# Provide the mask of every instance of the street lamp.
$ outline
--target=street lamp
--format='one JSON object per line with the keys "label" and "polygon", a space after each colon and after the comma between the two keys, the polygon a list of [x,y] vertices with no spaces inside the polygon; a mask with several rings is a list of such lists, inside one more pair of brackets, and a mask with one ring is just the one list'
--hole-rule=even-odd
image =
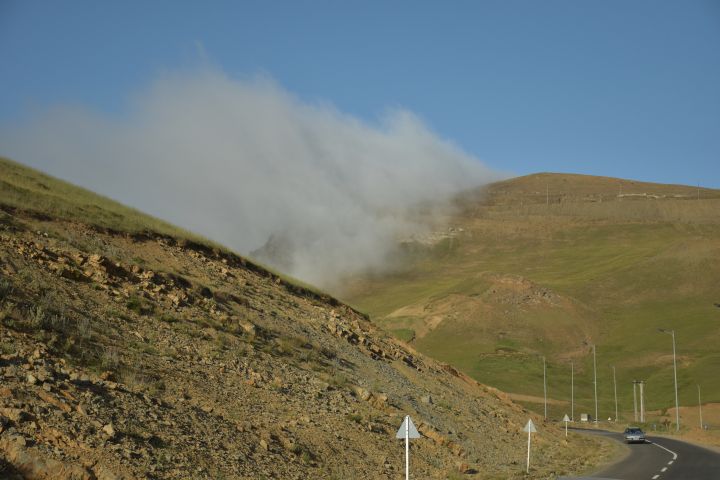
{"label": "street lamp", "polygon": [[598,415],[597,392],[597,382],[596,359],[596,348],[594,344],[593,343],[592,349],[593,347],[593,355],[594,377],[594,390],[595,412],[595,422],[597,425],[598,419]]}
{"label": "street lamp", "polygon": [[543,358],[543,373],[544,395],[544,419],[547,419],[547,393],[546,372],[546,360],[544,355]]}
{"label": "street lamp", "polygon": [[658,329],[659,332],[669,334],[672,336],[673,350],[673,359],[674,377],[675,395],[676,417],[676,432],[680,430],[679,410],[678,393],[677,379],[676,356],[675,334],[674,330]]}
{"label": "street lamp", "polygon": [[636,380],[633,380],[633,394],[634,416],[634,421],[638,423],[638,414],[637,395],[637,384],[640,383]]}
{"label": "street lamp", "polygon": [[703,430],[702,412],[701,395],[701,391],[699,383],[697,386],[698,392],[698,399],[699,415],[700,429]]}
{"label": "street lamp", "polygon": [[571,360],[571,421],[574,422],[574,364]]}
{"label": "street lamp", "polygon": [[612,366],[613,374],[614,395],[615,403],[615,422],[619,421],[618,420],[618,407],[617,392],[616,377],[616,373],[615,366]]}

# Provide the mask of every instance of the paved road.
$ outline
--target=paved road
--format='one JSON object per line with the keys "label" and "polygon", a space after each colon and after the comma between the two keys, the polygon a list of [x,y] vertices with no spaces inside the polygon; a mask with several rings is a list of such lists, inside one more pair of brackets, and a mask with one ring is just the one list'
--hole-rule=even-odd
{"label": "paved road", "polygon": [[[704,448],[680,441],[661,437],[648,437],[648,442],[644,444],[629,444],[630,453],[626,458],[589,477],[582,477],[587,479],[648,480],[715,480],[720,479],[720,454],[714,452]],[[579,433],[586,433],[605,436],[623,442],[622,434],[597,430],[578,430]]]}

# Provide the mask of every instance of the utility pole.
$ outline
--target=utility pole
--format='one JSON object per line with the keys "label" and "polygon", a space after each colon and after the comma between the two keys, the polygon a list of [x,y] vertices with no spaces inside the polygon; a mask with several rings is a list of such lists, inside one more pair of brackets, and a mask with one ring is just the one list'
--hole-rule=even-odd
{"label": "utility pole", "polygon": [[615,405],[615,422],[619,421],[618,420],[618,405],[617,396],[616,377],[616,373],[615,366],[612,366],[613,374],[614,393]]}
{"label": "utility pole", "polygon": [[697,386],[698,390],[698,397],[699,417],[700,429],[702,430],[703,429],[702,412],[701,395],[701,391],[699,383]]}
{"label": "utility pole", "polygon": [[543,357],[543,373],[544,395],[544,419],[547,420],[547,394],[546,373],[546,360],[544,356]]}
{"label": "utility pole", "polygon": [[549,186],[550,185],[546,184],[546,206],[549,206]]}
{"label": "utility pole", "polygon": [[574,421],[574,364],[571,360],[571,421],[575,422]]}
{"label": "utility pole", "polygon": [[676,431],[679,432],[680,428],[679,412],[678,391],[677,378],[676,357],[676,353],[675,334],[674,330],[658,329],[660,332],[669,334],[672,336],[673,352],[673,364],[674,376],[675,396],[676,418]]}
{"label": "utility pole", "polygon": [[638,382],[637,380],[633,380],[633,394],[634,416],[634,422],[638,423],[638,414],[637,395],[637,386]]}
{"label": "utility pole", "polygon": [[597,425],[598,419],[598,415],[597,392],[597,382],[596,359],[596,348],[594,343],[593,345],[593,355],[594,377],[594,389],[595,411],[595,422]]}
{"label": "utility pole", "polygon": [[642,380],[639,382],[640,388],[639,386],[640,394],[640,422],[643,423],[645,422],[645,414],[644,393],[644,386],[645,382],[646,381]]}

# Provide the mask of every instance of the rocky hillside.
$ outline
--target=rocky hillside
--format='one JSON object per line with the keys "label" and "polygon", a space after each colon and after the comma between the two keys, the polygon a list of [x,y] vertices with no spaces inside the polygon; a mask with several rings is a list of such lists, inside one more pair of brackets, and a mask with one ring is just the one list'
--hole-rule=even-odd
{"label": "rocky hillside", "polygon": [[[399,478],[403,467],[403,445],[393,437],[405,414],[410,414],[424,437],[412,443],[412,469],[417,478],[524,478],[525,436],[521,429],[531,415],[500,392],[479,384],[451,367],[432,360],[384,334],[363,315],[330,297],[299,286],[222,249],[160,233],[115,230],[87,221],[44,214],[40,209],[7,204],[0,199],[0,478],[57,479],[124,479]],[[540,432],[535,438],[531,479],[584,470],[610,453],[607,446],[571,435],[569,448],[560,429],[533,416]]]}

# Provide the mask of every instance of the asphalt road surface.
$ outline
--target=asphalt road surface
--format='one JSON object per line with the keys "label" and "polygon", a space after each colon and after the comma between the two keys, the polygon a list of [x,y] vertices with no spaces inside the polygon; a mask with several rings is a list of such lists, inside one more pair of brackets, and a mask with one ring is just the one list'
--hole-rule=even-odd
{"label": "asphalt road surface", "polygon": [[[715,480],[720,479],[720,454],[704,448],[680,441],[661,437],[649,437],[646,444],[629,444],[630,454],[624,459],[589,477],[578,477],[590,479],[636,480]],[[615,439],[620,442],[624,442],[622,435],[618,433],[596,430],[578,430],[577,432],[604,436]],[[563,477],[567,479],[572,477]]]}

